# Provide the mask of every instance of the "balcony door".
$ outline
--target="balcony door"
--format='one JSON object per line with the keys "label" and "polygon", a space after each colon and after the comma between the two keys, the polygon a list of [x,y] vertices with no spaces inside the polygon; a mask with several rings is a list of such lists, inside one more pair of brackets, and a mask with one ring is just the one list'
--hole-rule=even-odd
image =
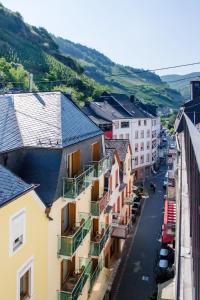
{"label": "balcony door", "polygon": [[100,143],[98,142],[93,144],[92,145],[92,161],[99,161],[100,159]]}
{"label": "balcony door", "polygon": [[71,178],[77,177],[80,173],[81,168],[80,157],[80,150],[77,151],[72,153],[67,156],[67,165],[68,177]]}
{"label": "balcony door", "polygon": [[73,275],[73,273],[75,270],[75,256],[71,259],[73,260],[67,260],[63,259],[61,263],[61,289],[62,289],[65,283],[67,277],[71,275]]}
{"label": "balcony door", "polygon": [[92,189],[92,201],[97,201],[99,197],[99,180],[95,180],[94,182],[93,180]]}

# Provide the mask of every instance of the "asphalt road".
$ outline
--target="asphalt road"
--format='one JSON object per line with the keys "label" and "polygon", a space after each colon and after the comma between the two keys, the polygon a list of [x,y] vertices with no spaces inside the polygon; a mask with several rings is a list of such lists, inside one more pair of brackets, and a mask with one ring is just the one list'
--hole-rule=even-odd
{"label": "asphalt road", "polygon": [[[157,188],[155,193],[149,191],[149,198],[145,200],[142,214],[134,234],[134,237],[130,244],[126,254],[121,263],[122,265],[120,274],[118,274],[114,284],[114,293],[111,299],[120,300],[149,300],[155,287],[155,276],[154,271],[158,255],[157,254],[160,248],[160,240],[161,228],[163,221],[164,192],[162,185],[165,173],[166,173],[166,168],[162,168],[159,173],[155,175],[151,180],[155,183]],[[148,190],[149,184],[148,180],[145,184]]]}

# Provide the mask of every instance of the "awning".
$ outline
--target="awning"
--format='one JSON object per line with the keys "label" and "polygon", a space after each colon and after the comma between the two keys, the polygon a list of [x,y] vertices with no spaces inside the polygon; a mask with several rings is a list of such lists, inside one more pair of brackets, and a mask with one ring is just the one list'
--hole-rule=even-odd
{"label": "awning", "polygon": [[113,227],[113,230],[111,236],[115,238],[124,239],[128,238],[127,237],[128,231],[128,227],[125,225],[119,225],[115,227]]}
{"label": "awning", "polygon": [[176,220],[176,203],[174,201],[166,200],[165,200],[164,217],[164,225],[170,224],[173,223],[175,224]]}
{"label": "awning", "polygon": [[162,242],[165,243],[170,243],[174,241],[175,237],[175,232],[176,214],[176,204],[174,201],[170,200],[166,199],[168,200],[165,200],[164,213],[164,223],[162,227]]}

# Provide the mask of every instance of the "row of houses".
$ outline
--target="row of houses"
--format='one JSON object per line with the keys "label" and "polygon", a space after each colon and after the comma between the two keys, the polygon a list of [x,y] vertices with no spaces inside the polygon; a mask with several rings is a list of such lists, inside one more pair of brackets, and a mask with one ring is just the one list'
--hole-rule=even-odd
{"label": "row of houses", "polygon": [[1,278],[0,283],[0,299],[17,300],[28,299],[47,300],[84,299],[102,297],[108,283],[106,276],[102,277],[99,288],[94,290],[95,283],[101,274],[106,272],[108,276],[112,266],[120,255],[131,225],[131,201],[133,193],[133,184],[134,176],[131,166],[132,149],[128,140],[105,140],[103,132],[70,100],[61,93],[55,93],[20,94],[0,96],[0,220],[1,224],[0,247]]}

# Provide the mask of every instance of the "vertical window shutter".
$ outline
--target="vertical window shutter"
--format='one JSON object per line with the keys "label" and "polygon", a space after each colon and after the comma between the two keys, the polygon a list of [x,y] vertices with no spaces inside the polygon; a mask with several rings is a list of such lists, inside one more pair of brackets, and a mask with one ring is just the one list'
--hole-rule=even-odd
{"label": "vertical window shutter", "polygon": [[15,217],[14,218],[12,221],[12,240],[13,242],[18,238],[23,235],[24,231],[24,219],[25,215],[24,212]]}

